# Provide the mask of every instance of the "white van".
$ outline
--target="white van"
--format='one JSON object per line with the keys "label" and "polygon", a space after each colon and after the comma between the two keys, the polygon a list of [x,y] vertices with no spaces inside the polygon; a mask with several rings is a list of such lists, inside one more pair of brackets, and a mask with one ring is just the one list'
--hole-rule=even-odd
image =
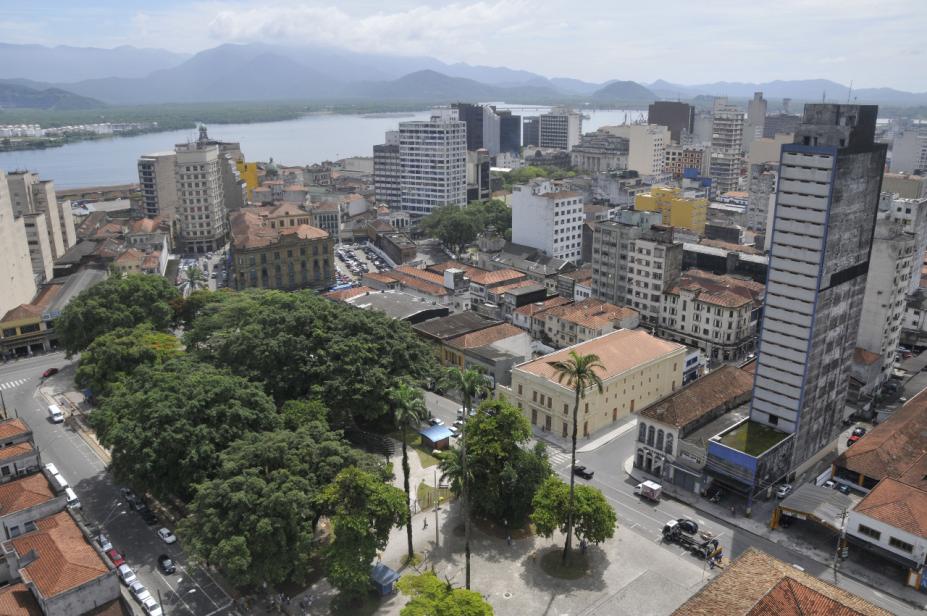
{"label": "white van", "polygon": [[67,481],[63,477],[61,474],[55,474],[52,478],[54,483],[56,484],[59,490],[65,490],[69,489],[69,485]]}
{"label": "white van", "polygon": [[53,423],[62,423],[64,420],[64,415],[60,408],[57,405],[53,404],[48,407],[48,411],[50,418]]}
{"label": "white van", "polygon": [[68,487],[65,489],[66,501],[67,507],[74,509],[80,509],[81,505],[80,501],[78,497],[72,488]]}
{"label": "white van", "polygon": [[45,468],[51,476],[60,474],[56,466],[52,463],[46,463]]}

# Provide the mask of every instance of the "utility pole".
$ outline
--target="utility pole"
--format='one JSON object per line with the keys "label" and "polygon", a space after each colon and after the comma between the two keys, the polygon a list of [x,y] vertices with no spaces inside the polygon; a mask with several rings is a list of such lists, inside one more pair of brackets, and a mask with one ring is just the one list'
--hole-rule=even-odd
{"label": "utility pole", "polygon": [[440,547],[439,546],[439,529],[438,514],[440,507],[441,497],[438,485],[436,471],[434,469],[435,501],[434,511],[435,515],[435,540],[436,548]]}
{"label": "utility pole", "polygon": [[834,574],[834,583],[837,584],[838,565],[838,561],[842,554],[846,549],[846,520],[848,516],[848,510],[844,509],[839,517],[840,521],[840,531],[838,537],[837,545],[834,558],[833,570]]}
{"label": "utility pole", "polygon": [[2,389],[0,389],[0,406],[2,406],[3,413],[3,417],[7,419],[7,411],[4,398],[3,399]]}

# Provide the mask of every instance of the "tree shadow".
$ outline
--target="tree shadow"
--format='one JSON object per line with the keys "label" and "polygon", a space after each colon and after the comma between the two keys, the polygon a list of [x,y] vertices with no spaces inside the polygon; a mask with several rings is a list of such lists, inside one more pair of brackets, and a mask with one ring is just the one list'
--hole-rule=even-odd
{"label": "tree shadow", "polygon": [[[591,592],[600,592],[607,589],[607,585],[604,579],[604,573],[611,564],[606,552],[599,546],[592,545],[588,547],[585,554],[587,565],[586,574],[574,579],[568,579],[551,575],[542,567],[542,562],[547,555],[558,558],[562,550],[562,546],[554,545],[536,549],[521,560],[522,567],[521,578],[529,586],[547,591],[555,591],[555,594],[566,594],[573,591],[579,590]],[[580,556],[579,550],[575,550],[575,555]]]}

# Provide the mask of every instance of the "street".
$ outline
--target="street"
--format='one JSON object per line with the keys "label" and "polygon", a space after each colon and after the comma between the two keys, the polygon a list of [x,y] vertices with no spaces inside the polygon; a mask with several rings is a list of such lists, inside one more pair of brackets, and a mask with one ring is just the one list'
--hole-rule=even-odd
{"label": "street", "polygon": [[[60,352],[0,364],[0,390],[9,415],[22,417],[30,426],[43,464],[53,462],[78,495],[82,504],[82,514],[88,525],[102,529],[118,551],[122,553],[141,581],[165,608],[165,613],[170,615],[213,616],[229,613],[231,599],[204,569],[187,566],[187,560],[178,544],[166,545],[155,534],[160,525],[149,526],[126,503],[106,466],[81,436],[65,424],[54,424],[47,420],[47,404],[39,391],[39,386],[52,387],[57,392],[72,389],[76,360],[70,361]],[[161,554],[169,554],[177,565],[177,573],[164,576],[157,567],[157,557]],[[42,372],[51,367],[59,368],[62,372],[43,381]]]}

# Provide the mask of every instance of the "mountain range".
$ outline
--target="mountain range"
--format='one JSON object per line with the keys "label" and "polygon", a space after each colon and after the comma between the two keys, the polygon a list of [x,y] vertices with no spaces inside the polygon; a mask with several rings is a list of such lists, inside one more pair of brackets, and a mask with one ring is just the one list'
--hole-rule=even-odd
{"label": "mountain range", "polygon": [[754,83],[722,82],[686,86],[661,80],[648,84],[621,80],[593,83],[571,78],[549,78],[528,71],[460,63],[446,63],[431,57],[357,53],[341,49],[260,44],[225,44],[188,56],[163,50],[128,47],[109,49],[0,44],[0,83],[45,91],[56,89],[112,105],[130,105],[175,102],[254,101],[286,100],[363,102],[392,101],[431,103],[458,101],[499,101],[546,104],[645,104],[656,99],[690,99],[702,96],[726,95],[732,98],[751,98],[754,91],[762,91],[768,100],[787,97],[796,101],[826,99],[901,105],[927,105],[927,93],[910,93],[884,87],[849,91],[848,87],[825,79]]}
{"label": "mountain range", "polygon": [[80,96],[58,88],[50,88],[38,89],[11,81],[0,83],[0,109],[35,109],[58,110],[80,110],[100,108],[105,106],[103,102],[90,98]]}

